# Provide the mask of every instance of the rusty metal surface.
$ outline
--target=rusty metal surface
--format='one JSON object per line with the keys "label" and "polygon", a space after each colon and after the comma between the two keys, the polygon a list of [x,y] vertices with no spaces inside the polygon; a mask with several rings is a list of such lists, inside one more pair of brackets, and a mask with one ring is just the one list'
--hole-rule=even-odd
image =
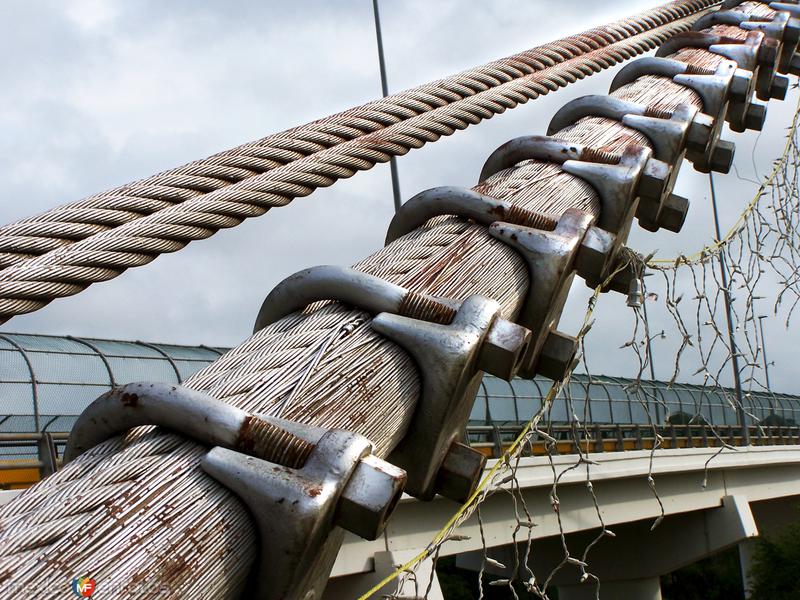
{"label": "rusty metal surface", "polygon": [[[42,507],[54,491],[76,503],[74,481],[82,476],[96,477],[108,461],[127,466],[157,454],[160,473],[140,472],[113,490],[113,499],[127,493],[126,502],[114,505],[127,528],[109,520],[81,541],[82,547],[68,547],[62,535],[16,547],[21,558],[0,564],[0,578],[23,572],[42,573],[35,561],[44,551],[60,551],[60,564],[73,569],[90,555],[100,561],[99,572],[126,584],[144,572],[170,588],[161,598],[202,597],[199,590],[210,589],[215,597],[235,597],[239,588],[220,589],[204,579],[187,582],[171,582],[159,568],[177,555],[197,560],[198,554],[189,542],[194,536],[222,538],[203,554],[214,553],[218,560],[207,572],[212,577],[227,576],[229,581],[240,582],[252,559],[253,536],[247,514],[224,492],[198,475],[197,462],[201,450],[190,444],[150,433],[141,433],[106,445],[23,496],[24,500],[0,511],[0,524],[20,526],[31,523],[33,508]],[[368,314],[330,305],[284,319],[267,328],[188,381],[187,385],[252,411],[269,412],[290,394],[294,400],[284,416],[297,421],[352,429],[375,441],[380,455],[386,455],[404,435],[418,398],[420,384],[415,366],[405,353],[370,330]],[[358,263],[357,268],[422,294],[460,299],[476,293],[497,299],[506,317],[515,316],[529,288],[527,268],[516,252],[490,236],[485,228],[453,217],[441,217]],[[592,187],[551,164],[527,160],[501,172],[475,187],[476,191],[513,202],[522,208],[558,217],[568,208],[574,207],[598,216],[601,205]],[[612,120],[588,118],[558,133],[560,137],[616,154],[632,142],[647,145],[646,137]],[[649,77],[617,90],[617,96],[646,104],[658,104],[670,110],[683,103],[701,104],[696,93],[663,78]],[[682,50],[678,57],[711,69],[720,59],[701,49]],[[172,517],[167,524],[152,525],[153,505],[143,500],[168,507]],[[130,559],[119,569],[119,547],[145,553],[140,562]],[[131,544],[128,532],[134,523],[138,535],[153,539],[153,545]],[[85,523],[76,518],[64,530],[71,531]],[[93,504],[94,516],[105,510]],[[106,556],[116,557],[113,570]],[[158,489],[157,499],[149,495]]]}

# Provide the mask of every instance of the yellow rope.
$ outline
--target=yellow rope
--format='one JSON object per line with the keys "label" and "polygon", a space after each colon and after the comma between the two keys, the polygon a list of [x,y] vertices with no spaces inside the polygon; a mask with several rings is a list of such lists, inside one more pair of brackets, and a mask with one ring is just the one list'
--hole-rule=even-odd
{"label": "yellow rope", "polygon": [[722,239],[706,246],[701,250],[689,256],[681,255],[671,259],[650,260],[647,264],[651,267],[663,269],[668,266],[676,266],[701,262],[712,257],[721,251],[741,230],[763,196],[766,189],[772,184],[787,160],[797,127],[800,113],[800,94],[798,94],[798,100],[793,120],[788,133],[782,154],[776,162],[775,166],[769,176],[762,182],[754,196],[747,205],[735,223]]}
{"label": "yellow rope", "polygon": [[[409,571],[434,553],[436,549],[457,526],[458,520],[463,517],[491,482],[498,470],[505,464],[510,464],[510,460],[531,430],[538,422],[562,387],[569,379],[570,374],[561,382],[554,382],[548,391],[541,408],[527,423],[513,442],[483,478],[473,494],[469,498],[436,534],[428,546],[421,552],[399,567],[361,596],[357,600],[367,600],[382,588],[403,573]],[[576,337],[581,341],[591,328],[590,320],[602,289],[617,273],[618,269],[607,278],[607,280],[597,287],[589,301],[582,328]]]}
{"label": "yellow rope", "polygon": [[[428,547],[399,567],[361,596],[357,600],[367,600],[382,588],[405,572],[409,571],[434,553],[436,548],[441,544],[455,527],[457,522],[470,510],[475,502],[489,485],[499,469],[509,461],[539,419],[545,408],[550,404],[562,386],[555,382],[549,390],[543,404],[543,409],[528,422],[514,441],[487,473],[471,496],[435,535]],[[666,265],[675,266],[706,260],[721,250],[740,231],[755,208],[767,187],[772,184],[788,158],[800,115],[800,93],[794,116],[782,154],[769,176],[764,180],[733,226],[722,239],[689,256],[682,255],[672,259],[650,260],[648,266],[663,269]],[[589,319],[600,291],[598,286],[590,302],[584,320],[584,326],[578,337],[582,338],[589,329]]]}
{"label": "yellow rope", "polygon": [[[432,554],[434,550],[447,536],[456,523],[471,507],[473,503],[488,485],[498,470],[512,455],[533,426],[536,416],[526,424],[526,425],[508,449],[483,478],[473,494],[447,522],[434,537],[428,547],[382,580],[357,600],[366,600],[401,574],[412,569]],[[548,405],[561,387],[553,383],[546,397],[544,405]]]}

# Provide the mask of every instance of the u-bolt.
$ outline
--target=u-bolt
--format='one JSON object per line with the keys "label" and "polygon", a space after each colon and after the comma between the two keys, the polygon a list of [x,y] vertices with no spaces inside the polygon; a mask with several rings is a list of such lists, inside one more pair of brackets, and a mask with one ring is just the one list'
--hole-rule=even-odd
{"label": "u-bolt", "polygon": [[696,21],[692,28],[695,31],[700,31],[711,27],[715,25],[728,25],[739,26],[743,21],[748,21],[750,17],[745,12],[730,10],[724,10],[706,14]]}
{"label": "u-bolt", "polygon": [[553,230],[558,222],[552,217],[524,209],[509,202],[488,196],[469,189],[450,186],[443,186],[426,190],[416,195],[403,204],[395,214],[389,226],[386,237],[386,245],[423,225],[430,219],[442,215],[455,215],[486,226],[497,221],[511,222],[533,228],[547,230]]}
{"label": "u-bolt", "polygon": [[449,323],[456,314],[456,310],[441,300],[411,291],[383,279],[351,268],[331,265],[324,265],[302,270],[283,280],[265,298],[256,320],[254,333],[294,312],[301,310],[310,304],[324,300],[336,300],[375,314],[384,313],[396,314],[439,323]]}

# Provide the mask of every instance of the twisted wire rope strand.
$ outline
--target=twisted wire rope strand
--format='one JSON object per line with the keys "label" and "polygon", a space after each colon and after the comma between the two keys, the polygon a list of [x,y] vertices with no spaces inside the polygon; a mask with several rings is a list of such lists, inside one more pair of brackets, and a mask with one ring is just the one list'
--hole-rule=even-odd
{"label": "twisted wire rope strand", "polygon": [[198,194],[218,189],[356,137],[445,105],[592,50],[697,10],[701,3],[691,2],[668,5],[602,28],[597,28],[404,92],[332,116],[222,153],[89,198],[83,201],[56,208],[40,216],[14,223],[0,230],[0,267],[14,264],[169,206],[171,202],[181,202]]}
{"label": "twisted wire rope strand", "polygon": [[187,200],[181,204],[175,205],[0,271],[0,320],[37,310],[56,298],[77,294],[93,283],[110,280],[128,268],[145,265],[162,253],[178,251],[191,241],[208,238],[220,229],[234,227],[244,219],[262,215],[272,207],[285,205],[294,198],[308,195],[318,187],[325,187],[390,158],[436,140],[523,102],[532,99],[651,49],[671,35],[687,30],[699,15],[693,15],[516,80],[407,120],[297,160],[287,165]]}
{"label": "twisted wire rope strand", "polygon": [[[86,531],[75,517],[69,526],[58,520],[59,535],[42,536],[48,544],[4,557],[0,573],[0,581],[11,579],[24,583],[47,579],[55,556],[71,577],[83,567],[110,585],[126,585],[148,573],[157,581],[177,581],[167,594],[134,593],[131,597],[235,597],[253,559],[253,535],[249,515],[225,489],[209,483],[196,467],[202,449],[187,441],[160,455],[158,471],[146,470],[124,481],[127,496],[115,496],[112,505],[98,505],[93,529]],[[350,325],[350,332],[336,339],[301,389],[287,418],[329,426],[343,426],[373,438],[383,456],[402,437],[419,393],[419,380],[415,366],[405,353],[370,330],[368,315],[333,304],[291,315],[258,333],[185,382],[190,386],[249,410],[268,411],[278,405],[315,355],[320,339]],[[434,220],[360,262],[357,267],[420,292],[461,298],[478,292],[498,299],[507,317],[514,315],[528,289],[527,269],[515,252],[488,236],[485,229],[448,216]],[[47,499],[58,497],[62,505],[79,501],[90,477],[108,477],[127,463],[148,454],[147,445],[168,435],[142,429],[98,446],[0,510],[0,541],[4,546],[30,523],[44,524],[58,515]],[[482,192],[512,200],[524,208],[557,215],[570,205],[598,214],[600,205],[591,187],[551,165],[529,160],[499,174],[477,187]],[[611,151],[624,147],[618,136],[632,133],[615,122],[595,123],[585,119],[564,133],[584,142],[591,140]],[[214,561],[202,561],[204,577],[195,582],[167,578],[168,574],[197,554],[197,535],[204,535],[203,557],[214,556]],[[644,80],[617,91],[617,95],[640,102],[652,93],[652,83]],[[173,515],[170,520],[152,518],[153,505],[128,501],[129,495],[154,497],[158,490],[157,506]],[[684,88],[660,78],[661,97],[679,92],[697,106],[700,100]],[[119,563],[119,547],[138,552],[136,559]],[[132,537],[158,542],[130,545]],[[122,446],[131,452],[115,455]],[[104,560],[113,555],[118,562]]]}

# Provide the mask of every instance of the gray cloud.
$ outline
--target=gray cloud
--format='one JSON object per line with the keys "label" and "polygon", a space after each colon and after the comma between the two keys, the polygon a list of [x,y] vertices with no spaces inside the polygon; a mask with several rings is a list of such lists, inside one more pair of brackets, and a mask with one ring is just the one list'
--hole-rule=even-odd
{"label": "gray cloud", "polygon": [[[7,59],[0,66],[4,85],[0,98],[0,171],[4,182],[0,216],[4,223],[372,99],[380,93],[370,1],[232,2],[81,0],[71,2],[7,0],[0,5],[0,44]],[[380,246],[391,212],[391,193],[386,164],[346,181],[169,256],[33,314],[13,319],[3,330],[233,346],[247,336],[263,296],[282,278],[301,268],[320,263],[351,263]],[[657,2],[638,0],[563,3],[555,12],[550,2],[498,1],[384,2],[382,12],[391,90],[402,89],[654,6]],[[552,113],[571,97],[607,91],[613,73],[603,73],[402,157],[399,161],[404,197],[435,185],[472,185],[487,154],[500,144],[523,133],[542,133]],[[658,248],[662,256],[699,249],[712,235],[706,178],[683,165],[679,191],[694,201],[689,222],[681,235],[635,233],[630,245],[645,252]],[[622,297],[603,297],[588,352],[595,371],[622,375],[632,373],[631,360],[608,350],[625,343],[631,321]],[[752,150],[759,175],[768,168],[795,105],[793,99],[771,104],[767,130],[760,135],[737,135],[737,165],[744,176],[753,177]],[[791,337],[775,319],[768,327],[776,388],[791,390],[789,351]],[[731,176],[717,178],[726,225],[730,225],[755,187]],[[576,288],[565,316],[565,330],[576,332],[588,292]],[[671,334],[655,348],[665,358],[679,340]],[[663,315],[654,314],[653,330],[671,327]],[[658,364],[657,376],[669,377],[671,363]]]}

